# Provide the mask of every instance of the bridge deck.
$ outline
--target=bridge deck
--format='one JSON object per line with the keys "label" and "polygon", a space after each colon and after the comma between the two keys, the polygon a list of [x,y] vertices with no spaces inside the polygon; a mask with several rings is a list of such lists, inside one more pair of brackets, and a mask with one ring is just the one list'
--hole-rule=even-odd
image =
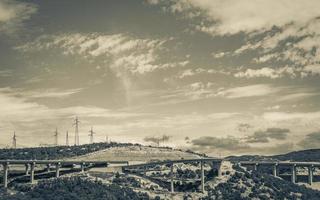
{"label": "bridge deck", "polygon": [[306,166],[304,167],[313,166],[319,167],[320,166],[320,162],[296,162],[280,161],[240,161],[242,162],[238,162],[242,165],[254,165],[258,164],[259,165],[281,165],[286,166],[284,165],[290,166],[294,165],[299,166]]}
{"label": "bridge deck", "polygon": [[80,161],[62,160],[0,160],[0,164],[29,164],[33,163],[38,164],[75,164],[84,164],[82,163],[89,164],[124,164],[128,164],[128,161],[86,161]]}
{"label": "bridge deck", "polygon": [[159,165],[169,164],[180,163],[188,163],[201,162],[210,162],[221,163],[222,161],[222,159],[212,158],[202,158],[200,159],[189,159],[173,160],[163,161],[147,163],[139,164],[130,165],[123,167],[126,169],[138,167],[145,167]]}

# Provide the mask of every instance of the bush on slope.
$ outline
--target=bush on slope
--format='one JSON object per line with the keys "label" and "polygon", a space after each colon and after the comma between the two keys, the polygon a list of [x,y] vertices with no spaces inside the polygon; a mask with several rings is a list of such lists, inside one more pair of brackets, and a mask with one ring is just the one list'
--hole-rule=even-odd
{"label": "bush on slope", "polygon": [[27,199],[36,200],[107,200],[125,200],[129,199],[136,200],[140,199],[145,200],[149,199],[148,195],[143,193],[135,193],[132,189],[128,188],[123,188],[117,185],[112,184],[107,186],[98,181],[96,182],[78,177],[73,177],[69,178],[64,178],[54,179],[46,181],[41,182],[33,188],[16,188],[23,191],[13,195],[6,194],[2,194],[2,200],[23,200]]}
{"label": "bush on slope", "polygon": [[204,200],[213,199],[243,200],[256,199],[268,200],[271,199],[279,200],[286,199],[291,200],[295,199],[312,200],[320,199],[320,192],[307,188],[304,186],[300,186],[284,180],[271,176],[271,175],[254,171],[253,173],[248,172],[237,166],[234,166],[236,173],[226,182],[220,184],[214,188],[207,188],[208,192],[208,196],[204,198]]}

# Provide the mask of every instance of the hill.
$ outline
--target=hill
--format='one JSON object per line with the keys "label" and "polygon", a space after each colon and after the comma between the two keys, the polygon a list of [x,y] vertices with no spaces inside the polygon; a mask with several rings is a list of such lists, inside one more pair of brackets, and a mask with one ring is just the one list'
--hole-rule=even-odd
{"label": "hill", "polygon": [[268,156],[254,155],[233,156],[226,157],[227,160],[234,161],[247,161],[260,160],[258,161],[265,160],[270,160],[289,161],[294,161],[307,162],[309,161],[320,162],[320,149],[310,149],[306,150],[296,151],[284,154]]}
{"label": "hill", "polygon": [[298,185],[273,176],[266,173],[262,173],[258,171],[247,171],[240,167],[235,164],[233,167],[235,171],[229,179],[225,182],[219,184],[214,187],[207,187],[208,193],[209,194],[205,197],[201,200],[221,199],[236,200],[248,200],[252,199],[263,200],[275,200],[294,199],[311,200],[315,200],[320,199],[320,192],[315,190],[310,189],[304,186]]}
{"label": "hill", "polygon": [[189,151],[185,151],[174,149],[167,147],[156,147],[148,146],[134,145],[129,146],[113,146],[113,147],[98,151],[88,154],[74,158],[72,159],[83,160],[100,160],[117,161],[146,162],[155,161],[168,160],[189,159],[193,159],[202,157],[202,156]]}

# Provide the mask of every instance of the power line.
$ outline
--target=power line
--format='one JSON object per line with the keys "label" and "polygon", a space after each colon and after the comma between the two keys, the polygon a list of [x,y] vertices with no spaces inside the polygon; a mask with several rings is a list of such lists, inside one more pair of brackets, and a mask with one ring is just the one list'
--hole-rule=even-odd
{"label": "power line", "polygon": [[73,125],[75,126],[75,143],[73,144],[78,145],[79,145],[79,126],[80,120],[79,122],[77,115],[76,118],[74,121],[75,121]]}
{"label": "power line", "polygon": [[13,148],[16,148],[17,146],[17,141],[15,131],[14,132],[12,140],[12,144]]}
{"label": "power line", "polygon": [[92,126],[90,132],[89,130],[90,135],[89,133],[90,139],[90,143],[93,143],[94,141],[94,136],[95,132],[93,131],[93,127]]}
{"label": "power line", "polygon": [[69,146],[69,135],[67,130],[66,133],[66,146]]}
{"label": "power line", "polygon": [[57,127],[54,133],[56,134],[54,134],[55,140],[55,145],[58,146],[58,130]]}

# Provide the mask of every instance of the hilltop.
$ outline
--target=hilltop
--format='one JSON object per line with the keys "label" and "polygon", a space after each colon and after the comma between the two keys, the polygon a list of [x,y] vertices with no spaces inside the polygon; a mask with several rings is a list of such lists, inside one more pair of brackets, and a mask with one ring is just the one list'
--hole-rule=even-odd
{"label": "hilltop", "polygon": [[113,142],[111,143],[99,143],[87,144],[75,146],[65,146],[43,147],[26,148],[8,149],[0,149],[0,160],[12,159],[21,160],[28,160],[32,159],[41,160],[69,159],[97,160],[109,160],[111,161],[116,160],[141,161],[160,160],[173,159],[194,158],[198,158],[203,155],[195,153],[191,151],[185,151],[168,147],[160,147],[144,146],[140,144],[126,143],[117,143]]}
{"label": "hilltop", "polygon": [[305,162],[312,161],[320,161],[320,149],[307,149],[309,150],[304,150],[291,152],[284,154],[268,156],[258,155],[248,155],[236,156],[232,156],[226,157],[227,160],[234,161],[251,161],[260,160],[258,161],[265,160],[270,160],[289,161]]}

